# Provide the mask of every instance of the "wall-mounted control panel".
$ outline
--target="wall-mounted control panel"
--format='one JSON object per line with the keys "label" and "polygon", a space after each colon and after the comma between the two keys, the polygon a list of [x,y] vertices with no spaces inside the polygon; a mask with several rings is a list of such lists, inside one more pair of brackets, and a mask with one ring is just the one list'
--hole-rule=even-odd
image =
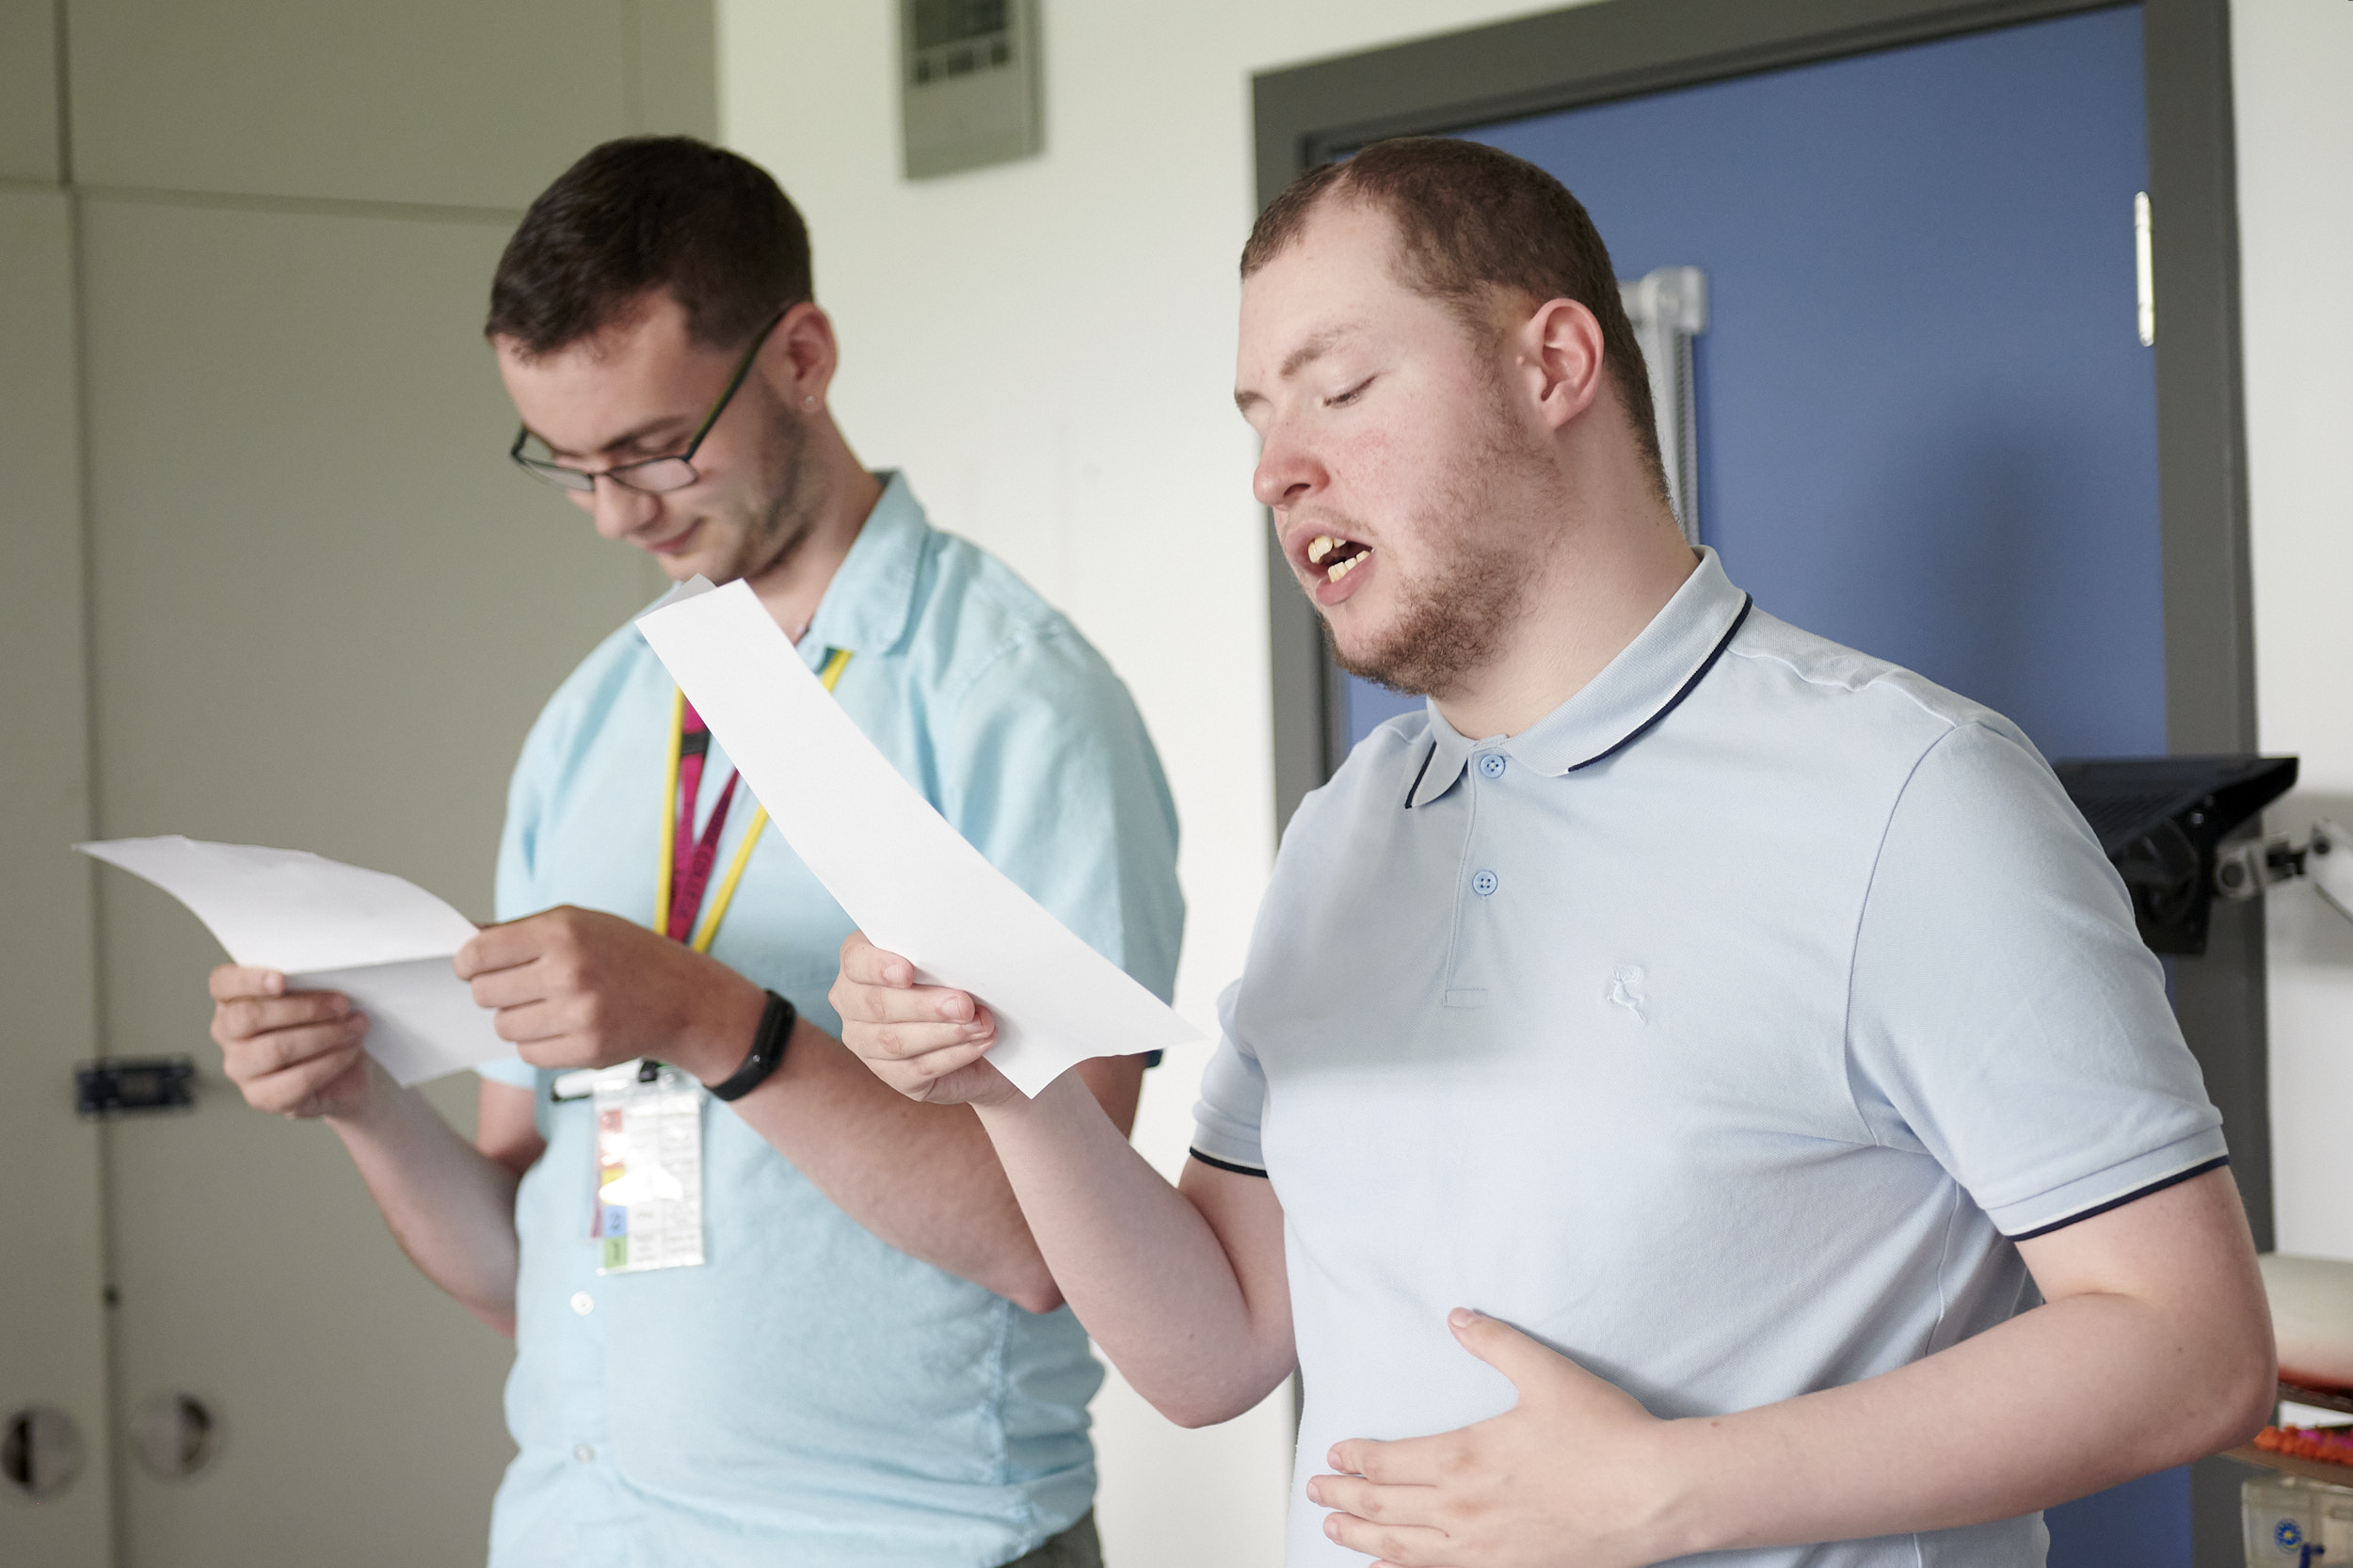
{"label": "wall-mounted control panel", "polygon": [[910,180],[948,174],[1032,155],[1043,149],[1041,44],[1038,0],[900,0],[900,72],[905,174]]}

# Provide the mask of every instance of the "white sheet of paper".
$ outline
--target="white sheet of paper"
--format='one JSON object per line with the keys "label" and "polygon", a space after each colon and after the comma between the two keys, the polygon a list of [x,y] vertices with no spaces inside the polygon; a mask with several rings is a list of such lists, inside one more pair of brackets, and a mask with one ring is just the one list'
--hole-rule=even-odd
{"label": "white sheet of paper", "polygon": [[1124,971],[1093,950],[984,858],[906,781],[828,694],[749,588],[740,581],[719,589],[690,582],[638,619],[637,625],[792,847],[873,942],[914,962],[920,981],[970,991],[996,1012],[1000,1037],[987,1056],[1025,1095],[1035,1095],[1073,1064],[1091,1057],[1136,1053],[1189,1043],[1203,1036]]}
{"label": "white sheet of paper", "polygon": [[291,989],[342,990],[368,1018],[367,1049],[405,1086],[515,1053],[450,968],[450,957],[476,932],[472,923],[443,901],[398,877],[326,859],[305,852],[195,840],[176,835],[79,844],[84,853],[138,875],[172,895],[196,914],[237,964],[283,970]]}

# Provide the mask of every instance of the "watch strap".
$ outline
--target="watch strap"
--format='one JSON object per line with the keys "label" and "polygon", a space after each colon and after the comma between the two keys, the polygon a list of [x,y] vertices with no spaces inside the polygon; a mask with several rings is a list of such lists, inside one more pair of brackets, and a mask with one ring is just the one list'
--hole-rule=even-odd
{"label": "watch strap", "polygon": [[733,1101],[743,1097],[767,1080],[780,1064],[798,1015],[791,1001],[773,990],[766,992],[766,1003],[748,1055],[736,1072],[720,1083],[709,1086],[709,1093],[721,1101]]}

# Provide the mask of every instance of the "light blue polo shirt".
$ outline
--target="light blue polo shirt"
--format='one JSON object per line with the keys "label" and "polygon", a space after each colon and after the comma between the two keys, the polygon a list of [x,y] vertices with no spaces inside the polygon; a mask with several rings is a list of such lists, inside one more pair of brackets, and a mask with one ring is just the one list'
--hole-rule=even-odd
{"label": "light blue polo shirt", "polygon": [[[1650,626],[1583,691],[1517,737],[1468,740],[1432,711],[1393,720],[1366,739],[1290,824],[1198,1108],[1198,1153],[1269,1176],[1281,1202],[1305,1400],[1289,1534],[1292,1565],[1353,1563],[1297,1491],[1337,1439],[1441,1433],[1510,1409],[1511,1384],[1454,1343],[1445,1314],[1465,1304],[1525,1329],[1668,1417],[1735,1412],[1894,1369],[1999,1323],[2037,1300],[2014,1243],[2221,1163],[2223,1140],[2118,877],[2042,760],[2009,722],[1908,672],[1800,632],[1753,608],[1710,553]],[[2046,1537],[2032,1516],[1967,1528],[1808,1548],[1720,1554],[1726,1564],[2013,1568],[2041,1562]]]}
{"label": "light blue polo shirt", "polygon": [[[884,1244],[852,1221],[723,1103],[704,1105],[705,1265],[600,1278],[590,1226],[595,1171],[591,1102],[552,1103],[548,1075],[517,1065],[489,1075],[536,1089],[546,1148],[518,1194],[518,1352],[505,1404],[520,1452],[497,1496],[490,1559],[495,1567],[789,1563],[815,1568],[980,1568],[1015,1559],[1072,1524],[1090,1507],[1095,1480],[1086,1406],[1102,1375],[1068,1309],[1039,1316]],[[1171,992],[1182,927],[1174,808],[1153,748],[1124,686],[1071,625],[990,555],[929,527],[904,479],[892,475],[799,645],[813,667],[834,648],[852,651],[835,695],[861,728],[965,836],[1075,932],[1164,1000]],[[612,634],[560,688],[531,731],[514,777],[497,881],[502,920],[568,903],[651,922],[675,687],[632,626]],[[772,828],[758,842],[711,952],[838,1034],[827,994],[851,921]],[[715,864],[728,866],[755,803],[736,800]],[[706,808],[728,771],[715,748],[703,793]]]}

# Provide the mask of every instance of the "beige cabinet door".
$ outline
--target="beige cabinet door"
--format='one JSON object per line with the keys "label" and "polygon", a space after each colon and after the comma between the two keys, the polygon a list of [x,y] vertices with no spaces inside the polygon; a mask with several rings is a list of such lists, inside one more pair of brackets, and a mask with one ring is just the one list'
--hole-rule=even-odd
{"label": "beige cabinet door", "polygon": [[[511,218],[428,220],[85,196],[83,228],[95,829],[105,837],[168,833],[301,848],[408,876],[486,920],[506,776],[532,716],[572,664],[659,588],[641,558],[595,538],[584,517],[505,462],[513,419],[478,331],[489,277]],[[189,1053],[203,1069],[194,1112],[118,1122],[104,1128],[121,1560],[136,1567],[479,1562],[492,1494],[510,1451],[500,1409],[510,1346],[425,1283],[402,1257],[330,1131],[251,1112],[219,1075],[203,981],[220,953],[191,916],[143,884],[107,870],[98,879],[99,986],[106,1048],[115,1054]],[[153,1474],[131,1443],[155,1403],[186,1396],[212,1419],[211,1451],[186,1477]],[[470,1074],[429,1091],[461,1127],[471,1123]]]}

